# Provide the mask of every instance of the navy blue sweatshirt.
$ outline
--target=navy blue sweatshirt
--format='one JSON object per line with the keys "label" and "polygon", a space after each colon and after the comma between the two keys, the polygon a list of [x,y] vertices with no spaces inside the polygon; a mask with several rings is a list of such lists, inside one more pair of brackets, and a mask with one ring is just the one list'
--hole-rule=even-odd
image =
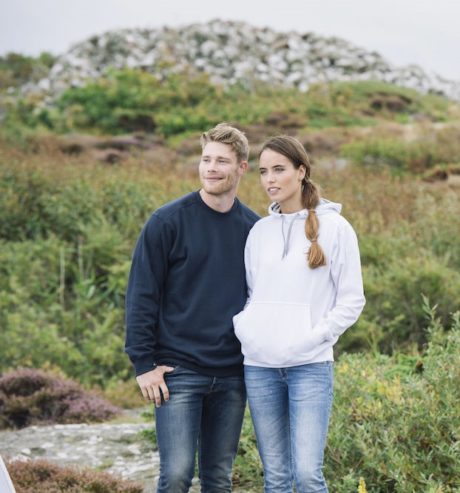
{"label": "navy blue sweatshirt", "polygon": [[227,376],[240,374],[242,370],[242,358],[240,344],[234,334],[232,317],[244,307],[247,295],[244,260],[244,249],[247,236],[253,225],[260,217],[236,199],[230,211],[221,213],[207,206],[198,192],[193,192],[158,209],[150,218],[144,227],[135,247],[126,296],[126,350],[134,366],[137,375],[150,371],[158,364],[180,365],[207,375],[218,376]]}

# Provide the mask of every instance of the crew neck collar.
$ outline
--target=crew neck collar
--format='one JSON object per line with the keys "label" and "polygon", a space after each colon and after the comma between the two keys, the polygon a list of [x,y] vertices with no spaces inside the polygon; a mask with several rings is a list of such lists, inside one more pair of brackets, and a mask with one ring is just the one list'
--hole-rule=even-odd
{"label": "crew neck collar", "polygon": [[209,211],[217,215],[221,216],[225,216],[232,213],[233,212],[239,207],[239,201],[236,196],[235,198],[232,206],[228,211],[224,212],[219,211],[211,207],[205,202],[201,196],[200,191],[201,190],[195,191],[195,195],[199,203]]}

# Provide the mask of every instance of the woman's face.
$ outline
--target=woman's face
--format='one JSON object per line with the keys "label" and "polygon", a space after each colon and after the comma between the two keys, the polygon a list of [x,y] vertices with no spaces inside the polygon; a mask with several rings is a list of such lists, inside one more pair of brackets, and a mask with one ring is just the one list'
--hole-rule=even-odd
{"label": "woman's face", "polygon": [[288,213],[295,212],[303,208],[301,194],[301,185],[307,169],[302,165],[297,170],[290,160],[286,157],[270,149],[265,149],[260,156],[259,165],[261,183],[270,199],[277,202],[280,206],[283,213]]}

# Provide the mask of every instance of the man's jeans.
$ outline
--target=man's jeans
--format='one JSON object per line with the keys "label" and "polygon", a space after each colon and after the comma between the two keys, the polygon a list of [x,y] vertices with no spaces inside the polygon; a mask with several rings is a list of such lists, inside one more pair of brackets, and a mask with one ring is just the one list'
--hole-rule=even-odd
{"label": "man's jeans", "polygon": [[257,439],[259,452],[264,466],[265,484],[265,493],[292,493],[294,481],[298,493],[327,493],[327,487],[322,473],[324,450],[333,395],[333,362],[321,362],[311,364],[279,369],[245,366],[245,378],[249,404]]}
{"label": "man's jeans", "polygon": [[194,474],[195,456],[198,447],[199,471],[202,493],[227,493],[231,491],[232,466],[237,450],[246,401],[246,395],[243,377],[213,377],[205,376],[177,365],[172,373],[165,373],[165,380],[170,392],[170,400],[156,409],[156,431],[160,457],[160,475],[157,493],[183,493],[188,492]]}

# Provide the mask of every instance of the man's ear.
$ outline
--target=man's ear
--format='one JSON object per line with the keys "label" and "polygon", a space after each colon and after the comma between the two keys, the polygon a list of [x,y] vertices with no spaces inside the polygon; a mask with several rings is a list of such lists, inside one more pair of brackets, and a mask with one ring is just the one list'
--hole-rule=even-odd
{"label": "man's ear", "polygon": [[249,167],[248,161],[244,160],[239,163],[239,170],[241,173],[241,175],[248,171]]}

